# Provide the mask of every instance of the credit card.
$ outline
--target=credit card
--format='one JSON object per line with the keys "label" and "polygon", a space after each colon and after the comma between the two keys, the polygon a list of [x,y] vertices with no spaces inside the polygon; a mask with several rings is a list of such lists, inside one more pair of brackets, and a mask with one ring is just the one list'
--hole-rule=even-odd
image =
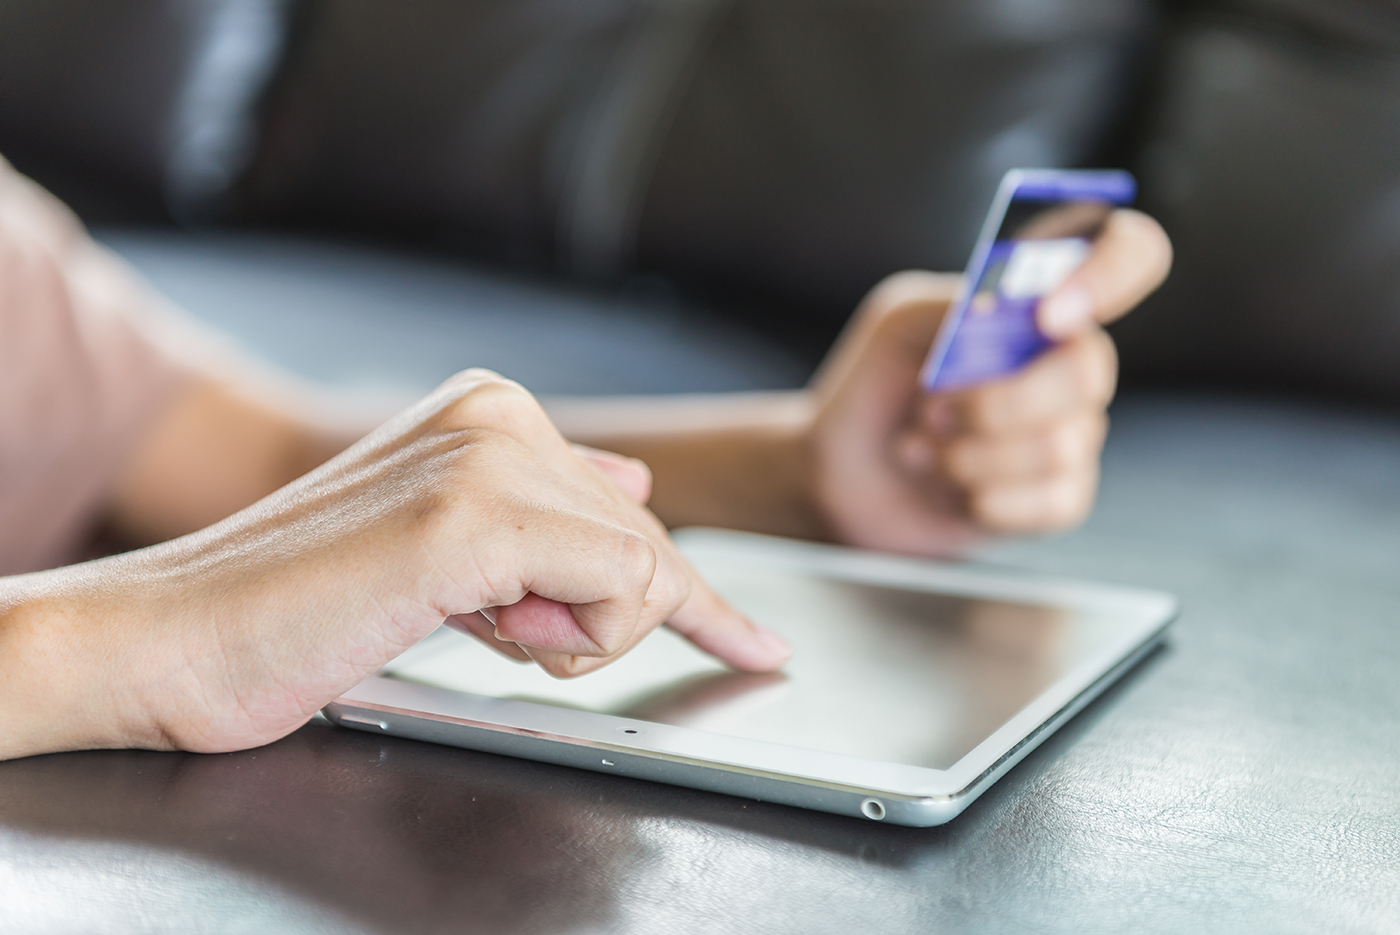
{"label": "credit card", "polygon": [[966,271],[963,288],[943,324],[921,374],[921,384],[929,391],[961,388],[1015,373],[1054,344],[1039,331],[1036,318],[1040,300],[1058,287],[1084,260],[1113,208],[1131,203],[1136,193],[1135,179],[1126,171],[1052,170],[1016,169],[1004,176]]}

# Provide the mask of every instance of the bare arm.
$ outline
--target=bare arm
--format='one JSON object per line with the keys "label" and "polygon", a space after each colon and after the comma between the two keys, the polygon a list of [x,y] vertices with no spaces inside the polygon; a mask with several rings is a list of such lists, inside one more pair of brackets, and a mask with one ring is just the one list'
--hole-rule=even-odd
{"label": "bare arm", "polygon": [[[808,462],[807,435],[813,409],[808,391],[745,393],[666,397],[562,398],[546,401],[546,410],[564,435],[577,443],[639,459],[651,469],[654,478],[648,505],[668,526],[712,525],[806,538],[826,538],[805,474]],[[372,428],[367,417],[363,431],[321,425],[219,380],[205,379],[192,385],[139,443],[114,488],[108,515],[109,530],[117,541],[135,546],[165,541],[205,527],[248,506],[330,459]]]}
{"label": "bare arm", "polygon": [[107,519],[108,531],[118,542],[148,546],[204,528],[260,500],[333,457],[373,427],[367,417],[362,431],[327,425],[294,414],[293,406],[281,407],[255,397],[222,380],[208,378],[197,380],[181,395],[138,444],[114,487]]}
{"label": "bare arm", "polygon": [[709,525],[806,538],[827,538],[809,483],[809,436],[814,410],[812,394],[806,390],[789,392],[545,400],[547,411],[566,436],[578,442],[640,459],[650,467],[654,480],[649,506],[668,526]]}
{"label": "bare arm", "polygon": [[[920,554],[953,555],[987,534],[1036,534],[1068,528],[1082,521],[1094,502],[1108,406],[1116,383],[1116,352],[1100,326],[1127,312],[1160,283],[1170,264],[1170,245],[1154,221],[1134,212],[1117,212],[1086,265],[1045,306],[1061,319],[1045,325],[1062,343],[1013,377],[952,393],[926,395],[917,388],[917,373],[959,285],[955,277],[916,272],[896,275],[872,291],[808,388],[792,392],[548,400],[545,408],[566,438],[642,460],[653,474],[649,506],[667,526],[712,525]],[[199,528],[273,491],[349,444],[353,435],[315,425],[216,385],[204,385],[182,400],[139,450],[118,489],[113,511],[120,528],[146,542]]]}
{"label": "bare arm", "polygon": [[[50,323],[41,338],[36,330],[11,329],[21,336],[20,351],[48,361],[58,342],[64,345],[52,368],[75,366],[77,381],[100,387],[99,394],[122,396],[130,384],[150,378],[162,388],[154,419],[134,441],[112,487],[107,508],[109,528],[119,541],[142,546],[201,529],[268,495],[338,453],[391,414],[389,408],[348,425],[313,416],[292,382],[264,373],[164,306],[161,299],[110,251],[93,241],[67,207],[0,159],[0,314],[8,321],[34,320]],[[140,369],[116,371],[103,364],[113,338],[142,348]],[[42,395],[70,375],[54,369],[50,383],[10,388]]]}
{"label": "bare arm", "polygon": [[490,616],[488,639],[509,646],[557,676],[578,675],[610,662],[663,623],[735,667],[764,671],[780,666],[789,653],[782,641],[751,626],[695,577],[654,518],[564,441],[526,390],[487,371],[466,371],[313,472],[215,525],[160,545],[88,563],[0,580],[0,759],[66,749],[132,746],[217,752],[259,745],[280,737],[448,619]]}
{"label": "bare arm", "polygon": [[554,401],[547,408],[569,438],[643,459],[654,473],[653,509],[668,525],[709,524],[777,534],[829,539],[881,550],[930,555],[957,554],[986,534],[1041,534],[1073,527],[1086,517],[1095,498],[1100,453],[1117,376],[1116,351],[1101,326],[1128,312],[1163,281],[1171,262],[1171,247],[1157,223],[1134,211],[1118,211],[1083,267],[1042,305],[1042,329],[1061,343],[1014,376],[952,393],[926,394],[917,388],[917,375],[960,283],[956,277],[918,272],[895,274],[871,292],[807,389],[790,393],[697,397]]}

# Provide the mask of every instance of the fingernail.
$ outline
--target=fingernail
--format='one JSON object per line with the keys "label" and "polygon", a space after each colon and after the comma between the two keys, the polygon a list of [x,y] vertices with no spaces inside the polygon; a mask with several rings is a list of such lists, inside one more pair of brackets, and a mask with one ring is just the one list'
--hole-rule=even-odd
{"label": "fingernail", "polygon": [[781,637],[769,630],[753,625],[754,634],[757,642],[776,656],[786,657],[791,655],[792,649],[789,643]]}
{"label": "fingernail", "polygon": [[1038,326],[1045,336],[1056,339],[1068,337],[1080,331],[1092,318],[1094,306],[1093,298],[1086,288],[1078,286],[1071,286],[1059,290],[1042,300],[1038,310]]}

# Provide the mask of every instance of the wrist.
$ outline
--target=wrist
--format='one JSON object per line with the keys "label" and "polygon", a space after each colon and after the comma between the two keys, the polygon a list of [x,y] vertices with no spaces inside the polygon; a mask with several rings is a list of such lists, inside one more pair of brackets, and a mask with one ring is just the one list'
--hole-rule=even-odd
{"label": "wrist", "polygon": [[805,390],[793,408],[790,421],[773,427],[764,442],[755,453],[755,462],[764,465],[772,482],[767,487],[766,494],[777,508],[773,512],[773,528],[754,530],[798,538],[825,540],[831,539],[830,527],[822,506],[818,488],[816,470],[815,406],[809,394]]}
{"label": "wrist", "polygon": [[132,666],[126,630],[114,613],[117,608],[100,608],[55,578],[71,577],[75,569],[61,570],[0,580],[0,722],[6,726],[0,734],[0,760],[53,752],[95,748],[164,747],[158,726],[137,701],[119,687],[119,675]]}
{"label": "wrist", "polygon": [[652,506],[669,526],[712,525],[797,538],[828,539],[828,531],[817,496],[813,466],[813,404],[806,391],[770,398],[760,419],[718,431],[693,435],[683,449],[672,452],[653,451],[656,480]]}
{"label": "wrist", "polygon": [[812,443],[816,401],[809,390],[603,400],[551,400],[548,413],[571,440],[640,459],[649,465],[654,479],[650,507],[668,526],[711,525],[806,538],[823,538],[827,535],[812,476]]}

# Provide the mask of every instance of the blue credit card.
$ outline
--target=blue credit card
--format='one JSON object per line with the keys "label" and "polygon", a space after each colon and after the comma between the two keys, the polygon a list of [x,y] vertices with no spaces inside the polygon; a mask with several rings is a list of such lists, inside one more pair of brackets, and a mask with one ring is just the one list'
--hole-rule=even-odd
{"label": "blue credit card", "polygon": [[1010,375],[1026,365],[1054,344],[1037,327],[1037,311],[1041,298],[1055,290],[1083,261],[1113,208],[1131,203],[1136,193],[1135,179],[1125,171],[1050,170],[1017,169],[1004,176],[967,268],[963,289],[944,322],[922,372],[921,382],[926,390],[951,390]]}

